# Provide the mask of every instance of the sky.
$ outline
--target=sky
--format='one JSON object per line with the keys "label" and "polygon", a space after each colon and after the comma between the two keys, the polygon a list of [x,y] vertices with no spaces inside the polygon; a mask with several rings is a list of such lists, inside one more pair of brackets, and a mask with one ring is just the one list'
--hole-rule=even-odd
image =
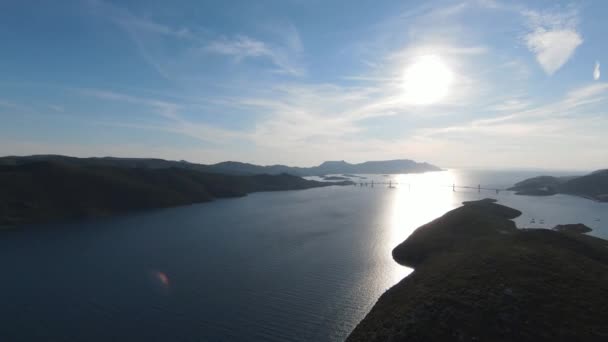
{"label": "sky", "polygon": [[5,0],[0,2],[0,155],[59,154],[78,156],[152,157],[206,163],[234,160],[259,164],[316,165],[327,160],[361,161],[409,158],[446,167],[570,169],[590,170],[608,167],[608,85],[601,69],[608,59],[607,1],[511,1],[501,0],[422,1],[333,1],[307,0],[257,1],[113,1],[109,0],[55,1]]}

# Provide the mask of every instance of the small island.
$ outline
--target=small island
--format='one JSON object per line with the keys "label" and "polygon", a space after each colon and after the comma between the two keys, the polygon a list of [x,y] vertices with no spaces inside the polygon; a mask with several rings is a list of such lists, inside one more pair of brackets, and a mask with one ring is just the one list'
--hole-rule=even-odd
{"label": "small island", "polygon": [[553,228],[554,230],[564,232],[581,233],[587,233],[592,231],[592,229],[584,224],[579,223],[577,224],[564,224],[558,225]]}
{"label": "small island", "polygon": [[354,178],[366,179],[368,177],[358,175],[350,174],[342,174],[343,177]]}
{"label": "small island", "polygon": [[348,181],[349,179],[350,178],[338,176],[323,176],[322,179],[326,181]]}
{"label": "small island", "polygon": [[393,258],[401,264],[415,268],[414,272],[382,295],[370,312],[350,335],[347,341],[596,341],[605,341],[608,337],[608,326],[605,320],[608,315],[608,241],[578,233],[543,229],[517,229],[512,219],[520,215],[520,211],[497,204],[492,199],[468,203],[419,228],[407,239],[393,250]]}
{"label": "small island", "polygon": [[517,183],[507,190],[515,191],[517,195],[540,196],[551,196],[559,193],[579,196],[595,200],[601,202],[608,202],[608,170],[598,170],[587,175],[581,176],[558,177],[548,176],[541,176],[527,179]]}

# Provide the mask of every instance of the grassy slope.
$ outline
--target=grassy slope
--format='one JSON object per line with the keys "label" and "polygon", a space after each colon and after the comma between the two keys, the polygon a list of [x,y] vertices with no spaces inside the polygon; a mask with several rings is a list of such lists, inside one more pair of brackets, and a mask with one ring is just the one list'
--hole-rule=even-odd
{"label": "grassy slope", "polygon": [[318,182],[308,181],[298,177],[287,175],[279,175],[235,176],[201,172],[177,168],[149,169],[102,166],[82,166],[66,164],[58,162],[34,162],[26,164],[13,166],[5,165],[0,167],[0,225],[39,222],[59,219],[108,215],[131,210],[174,206],[209,201],[215,198],[243,196],[250,192],[301,189],[323,186],[328,184]]}
{"label": "grassy slope", "polygon": [[458,208],[420,228],[392,252],[395,258],[401,263],[415,267],[415,272],[382,295],[371,311],[352,333],[347,341],[608,341],[608,325],[605,320],[608,315],[608,242],[581,234],[541,230],[517,230],[508,218],[518,214],[511,209],[488,202]]}

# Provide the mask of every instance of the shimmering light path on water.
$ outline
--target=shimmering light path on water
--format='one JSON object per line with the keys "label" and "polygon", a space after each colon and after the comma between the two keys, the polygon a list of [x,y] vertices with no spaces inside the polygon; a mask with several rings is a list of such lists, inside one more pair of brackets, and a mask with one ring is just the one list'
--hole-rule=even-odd
{"label": "shimmering light path on water", "polygon": [[[363,188],[354,186],[255,194],[242,198],[134,214],[108,219],[27,227],[21,230],[1,232],[0,241],[0,266],[4,275],[0,287],[0,340],[15,341],[49,340],[58,341],[100,341],[123,340],[172,341],[342,341],[365,315],[384,291],[412,271],[392,261],[391,250],[417,227],[458,206],[461,201],[497,195],[491,193],[463,192],[435,184],[468,183],[506,186],[530,175],[448,171],[421,175],[401,175],[390,178],[412,186],[392,189],[385,187]],[[524,223],[530,215],[551,222],[567,218],[577,221],[589,220],[597,235],[603,234],[602,224],[608,221],[606,205],[568,196],[539,199],[500,193],[499,201],[515,207],[530,207],[532,212],[524,214]]]}

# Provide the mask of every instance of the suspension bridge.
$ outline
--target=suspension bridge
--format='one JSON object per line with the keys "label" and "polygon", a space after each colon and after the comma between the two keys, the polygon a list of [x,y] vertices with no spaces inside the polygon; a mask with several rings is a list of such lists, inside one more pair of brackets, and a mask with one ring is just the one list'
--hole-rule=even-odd
{"label": "suspension bridge", "polygon": [[[411,183],[402,183],[390,181],[386,182],[387,181],[381,182],[370,181],[368,182],[355,182],[355,186],[363,187],[386,186],[389,188],[395,188],[400,185],[409,189],[407,190],[411,190]],[[453,184],[451,185],[441,185],[441,187],[445,187],[450,188],[454,191],[467,189],[468,190],[478,190],[478,192],[485,191],[492,191],[498,193],[507,189],[487,187],[483,186],[480,183],[476,186],[460,185]]]}

